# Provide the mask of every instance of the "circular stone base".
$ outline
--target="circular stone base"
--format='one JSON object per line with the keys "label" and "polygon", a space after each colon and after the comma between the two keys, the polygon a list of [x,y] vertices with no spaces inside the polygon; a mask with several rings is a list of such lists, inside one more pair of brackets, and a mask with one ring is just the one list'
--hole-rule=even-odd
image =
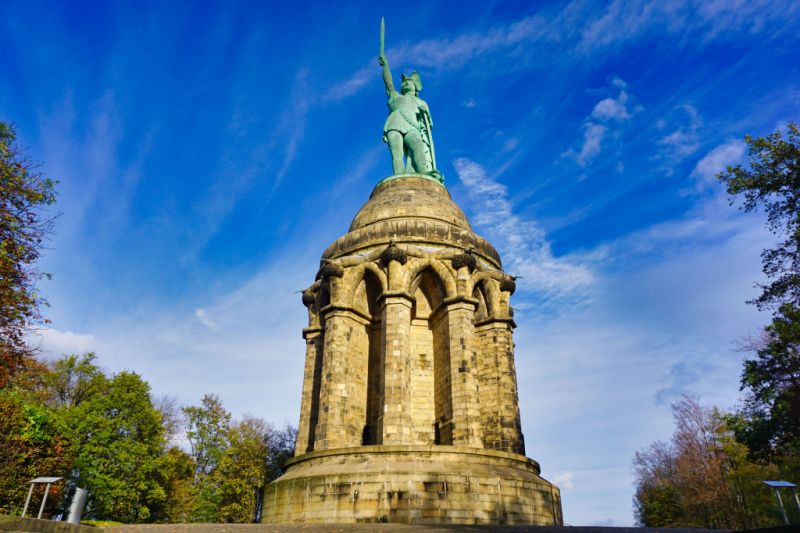
{"label": "circular stone base", "polygon": [[286,474],[265,488],[263,523],[336,523],[385,522],[423,524],[512,524],[559,525],[563,524],[559,489],[539,476],[539,464],[521,455],[489,450],[448,446],[382,446],[378,445],[311,452],[290,460]]}

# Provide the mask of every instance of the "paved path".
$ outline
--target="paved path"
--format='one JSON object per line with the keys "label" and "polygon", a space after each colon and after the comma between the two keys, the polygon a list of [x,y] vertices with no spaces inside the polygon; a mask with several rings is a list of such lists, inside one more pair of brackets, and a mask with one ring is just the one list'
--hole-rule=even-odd
{"label": "paved path", "polygon": [[106,533],[365,533],[369,532],[388,533],[453,533],[488,532],[511,533],[656,533],[724,533],[726,530],[650,528],[582,527],[522,526],[464,525],[422,525],[388,524],[375,524],[288,525],[272,524],[192,524],[117,526],[104,528]]}

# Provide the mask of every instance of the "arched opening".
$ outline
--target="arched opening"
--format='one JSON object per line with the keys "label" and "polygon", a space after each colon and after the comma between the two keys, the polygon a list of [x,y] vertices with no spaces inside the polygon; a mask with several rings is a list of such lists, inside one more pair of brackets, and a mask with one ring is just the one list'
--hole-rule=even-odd
{"label": "arched opening", "polygon": [[319,302],[318,309],[321,310],[325,308],[326,306],[330,304],[330,292],[328,283],[326,282],[321,284],[319,295]]}
{"label": "arched opening", "polygon": [[380,440],[378,433],[378,419],[380,415],[383,398],[381,387],[381,375],[383,370],[381,348],[382,323],[377,301],[381,291],[381,286],[379,281],[372,272],[366,270],[362,279],[357,286],[353,298],[353,309],[368,318],[368,322],[364,326],[363,331],[356,334],[357,339],[351,339],[351,345],[354,351],[363,352],[356,360],[362,360],[366,362],[366,369],[364,373],[363,398],[360,394],[358,399],[364,402],[364,418],[362,422],[361,439],[361,445],[370,445],[379,444]]}
{"label": "arched opening", "polygon": [[473,289],[472,298],[478,302],[478,305],[474,314],[474,322],[478,322],[488,317],[489,313],[483,282],[481,281],[475,285]]}
{"label": "arched opening", "polygon": [[446,295],[446,289],[436,273],[431,268],[425,268],[417,277],[411,287],[414,300],[411,314],[410,375],[410,387],[413,392],[411,410],[411,415],[415,442],[419,444],[452,444],[452,389],[450,379],[449,335],[447,321],[442,305]]}

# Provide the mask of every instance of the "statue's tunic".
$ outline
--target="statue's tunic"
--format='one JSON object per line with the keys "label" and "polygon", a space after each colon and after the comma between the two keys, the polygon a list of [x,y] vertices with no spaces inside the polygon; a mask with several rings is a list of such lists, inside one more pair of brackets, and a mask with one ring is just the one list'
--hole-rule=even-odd
{"label": "statue's tunic", "polygon": [[[427,106],[423,100],[411,95],[404,95],[394,90],[390,96],[388,101],[388,105],[390,112],[385,122],[383,130],[383,140],[387,143],[387,133],[390,131],[397,131],[404,136],[411,131],[415,131],[420,132],[418,113],[421,108],[426,108]],[[427,139],[422,135],[423,141],[428,144]]]}

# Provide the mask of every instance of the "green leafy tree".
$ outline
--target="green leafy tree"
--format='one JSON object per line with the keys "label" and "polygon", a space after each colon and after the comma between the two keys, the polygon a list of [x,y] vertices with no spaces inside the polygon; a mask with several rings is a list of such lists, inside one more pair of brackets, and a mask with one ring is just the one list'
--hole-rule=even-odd
{"label": "green leafy tree", "polygon": [[186,419],[187,431],[186,435],[191,447],[191,453],[195,466],[193,483],[196,495],[195,507],[192,516],[192,522],[220,522],[221,496],[218,489],[217,480],[211,475],[219,464],[228,446],[228,432],[230,427],[231,415],[224,407],[217,396],[207,393],[201,400],[201,405],[184,407],[183,412]]}
{"label": "green leafy tree", "polygon": [[767,226],[781,240],[776,247],[764,250],[762,254],[763,270],[770,282],[760,285],[763,293],[752,301],[760,309],[773,309],[773,322],[765,328],[762,336],[749,344],[749,351],[755,356],[745,361],[740,387],[747,393],[742,411],[729,420],[739,440],[747,445],[755,458],[778,463],[784,476],[796,479],[800,476],[800,208],[800,129],[796,123],[789,123],[785,132],[777,131],[765,137],[745,137],[750,152],[747,165],[731,166],[718,177],[726,185],[732,203],[742,198],[742,209],[749,212],[763,207],[767,215]]}
{"label": "green leafy tree", "polygon": [[[47,407],[33,399],[23,391],[7,388],[0,390],[0,514],[19,515],[23,508],[31,479],[45,475],[49,476],[66,477],[71,469],[69,442],[60,433],[57,420],[54,415]],[[53,485],[48,501],[47,516],[51,516],[60,500],[59,496],[64,484]],[[33,505],[40,501],[41,494],[37,494],[37,498]]]}
{"label": "green leafy tree", "polygon": [[5,123],[0,122],[0,387],[5,387],[12,376],[31,360],[32,350],[26,342],[26,336],[32,327],[43,322],[39,307],[45,303],[36,290],[36,282],[44,276],[35,266],[40,256],[45,238],[51,230],[53,218],[47,215],[46,207],[55,201],[54,182],[35,172],[35,166],[26,158],[15,144],[16,135],[14,129]]}
{"label": "green leafy tree", "polygon": [[96,353],[88,352],[80,356],[76,355],[66,355],[53,362],[50,366],[50,371],[44,375],[43,387],[48,404],[56,408],[66,409],[77,407],[87,399],[98,393],[96,386],[105,384],[103,372],[96,364]]}
{"label": "green leafy tree", "polygon": [[168,523],[186,523],[192,521],[196,502],[196,491],[193,484],[194,469],[195,465],[191,456],[177,446],[172,446],[160,457],[158,471],[160,483],[165,488],[165,497],[161,505],[152,509],[152,517],[155,522]]}
{"label": "green leafy tree", "polygon": [[77,485],[89,489],[90,497],[87,516],[99,519],[106,519],[134,523],[154,520],[153,511],[163,505],[166,495],[160,470],[165,443],[161,416],[152,403],[148,384],[137,373],[121,372],[110,378],[98,371],[88,369],[87,375],[93,375],[87,385],[88,393],[79,403],[69,403],[60,411],[65,430],[74,451],[74,457],[72,481]]}
{"label": "green leafy tree", "polygon": [[191,406],[182,408],[186,418],[187,428],[187,435],[191,448],[191,454],[196,464],[195,479],[199,479],[211,473],[218,464],[228,444],[227,435],[232,415],[226,410],[218,397],[212,394],[207,394],[202,398],[200,406]]}
{"label": "green leafy tree", "polygon": [[729,422],[736,432],[737,438],[751,449],[753,456],[763,461],[774,462],[779,465],[781,476],[793,480],[800,479],[800,311],[791,304],[784,304],[773,317],[772,323],[765,328],[762,336],[749,344],[753,356],[745,361],[741,385],[747,392],[741,411],[729,418]]}
{"label": "green leafy tree", "polygon": [[294,442],[296,438],[296,429],[288,424],[284,430],[278,430],[260,418],[248,416],[231,426],[228,433],[228,446],[213,476],[220,495],[220,521],[242,523],[260,521],[263,502],[263,493],[267,484],[278,477],[283,473],[283,464],[292,456]]}
{"label": "green leafy tree", "polygon": [[260,493],[263,489],[268,479],[268,445],[270,434],[273,430],[262,418],[246,417],[241,421],[233,424],[228,431],[228,446],[223,454],[219,463],[213,474],[215,485],[219,487],[220,503],[220,521],[238,523],[255,522]]}
{"label": "green leafy tree", "polygon": [[762,254],[763,273],[772,281],[761,285],[762,294],[752,301],[761,309],[775,309],[787,303],[800,308],[800,129],[796,123],[788,123],[785,135],[779,130],[765,137],[754,138],[748,135],[744,138],[749,150],[748,165],[731,166],[717,176],[725,185],[733,203],[742,198],[742,209],[748,213],[762,207],[766,213],[768,228],[782,240],[777,247],[764,250]]}

